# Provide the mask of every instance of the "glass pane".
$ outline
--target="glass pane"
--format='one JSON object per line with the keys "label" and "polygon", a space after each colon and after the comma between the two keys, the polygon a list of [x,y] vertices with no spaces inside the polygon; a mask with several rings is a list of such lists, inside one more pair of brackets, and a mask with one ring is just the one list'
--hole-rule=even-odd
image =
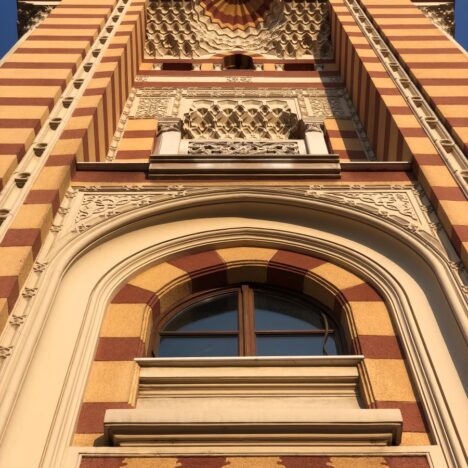
{"label": "glass pane", "polygon": [[324,327],[320,313],[315,311],[311,304],[300,301],[292,300],[286,297],[260,291],[254,291],[255,311],[255,326],[256,330],[304,330],[323,329]]}
{"label": "glass pane", "polygon": [[[323,335],[257,335],[256,340],[256,348],[258,356],[300,356],[323,355]],[[336,343],[333,335],[329,335],[326,344],[327,355],[337,355]]]}
{"label": "glass pane", "polygon": [[161,337],[158,356],[161,357],[195,357],[238,356],[238,340],[237,336],[223,336],[179,337],[171,336],[169,337]]}
{"label": "glass pane", "polygon": [[201,301],[185,309],[174,317],[165,327],[164,331],[238,331],[238,308],[237,293],[233,292],[228,294],[211,297]]}

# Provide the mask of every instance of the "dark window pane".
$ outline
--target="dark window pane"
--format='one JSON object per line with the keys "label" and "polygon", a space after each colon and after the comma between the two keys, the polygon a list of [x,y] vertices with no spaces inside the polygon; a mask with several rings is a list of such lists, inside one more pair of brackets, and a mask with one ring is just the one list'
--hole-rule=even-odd
{"label": "dark window pane", "polygon": [[185,309],[174,317],[165,327],[164,331],[234,331],[238,330],[237,292],[227,294],[208,298],[197,303]]}
{"label": "dark window pane", "polygon": [[304,330],[323,329],[324,327],[320,313],[314,310],[314,308],[311,304],[300,301],[292,300],[288,298],[274,294],[261,291],[254,291],[255,311],[255,326],[256,330]]}
{"label": "dark window pane", "polygon": [[220,336],[182,337],[161,337],[158,356],[161,357],[183,357],[238,356],[238,340],[237,336]]}
{"label": "dark window pane", "polygon": [[[256,337],[256,348],[258,356],[300,356],[321,355],[325,354],[323,351],[323,343],[324,339],[323,335],[261,335]],[[326,344],[326,350],[328,355],[337,355],[336,343],[332,335],[328,337]]]}

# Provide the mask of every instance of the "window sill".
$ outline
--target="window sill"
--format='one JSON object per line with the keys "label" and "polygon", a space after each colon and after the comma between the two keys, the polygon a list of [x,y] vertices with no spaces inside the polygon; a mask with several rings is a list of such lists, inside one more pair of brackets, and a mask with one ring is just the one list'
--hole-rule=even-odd
{"label": "window sill", "polygon": [[107,410],[105,420],[105,434],[110,445],[202,444],[208,442],[212,444],[289,444],[295,442],[323,445],[361,444],[366,445],[392,445],[400,443],[402,422],[400,410],[362,409],[359,400],[359,376],[358,367],[364,356],[317,356],[309,357],[295,356],[291,357],[186,358],[140,358],[136,360],[140,367],[138,397],[135,409]]}

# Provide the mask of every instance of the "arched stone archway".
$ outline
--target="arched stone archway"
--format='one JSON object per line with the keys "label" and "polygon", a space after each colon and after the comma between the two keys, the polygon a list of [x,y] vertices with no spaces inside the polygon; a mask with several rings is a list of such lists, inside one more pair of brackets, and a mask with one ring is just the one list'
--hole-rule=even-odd
{"label": "arched stone archway", "polygon": [[[451,293],[445,285],[451,282],[448,274],[436,275],[427,265],[435,261],[435,255],[428,250],[424,255],[412,245],[408,234],[396,235],[397,229],[378,230],[379,220],[368,219],[364,223],[365,216],[325,203],[305,201],[289,196],[281,199],[264,195],[241,194],[236,197],[218,194],[187,200],[173,200],[162,205],[146,207],[108,220],[69,242],[54,253],[50,265],[54,267],[44,272],[43,281],[48,281],[48,291],[40,290],[36,297],[34,322],[29,320],[23,331],[36,338],[27,343],[19,341],[6,370],[11,377],[2,409],[10,412],[10,425],[4,433],[5,448],[26,429],[19,424],[24,415],[39,412],[42,416],[35,428],[36,444],[24,457],[30,459],[43,457],[51,466],[59,465],[64,456],[77,456],[83,449],[68,449],[84,389],[80,384],[89,371],[94,352],[89,343],[96,342],[105,307],[118,287],[139,272],[158,262],[170,261],[181,254],[216,248],[246,247],[291,250],[300,254],[313,255],[347,268],[353,274],[373,283],[385,300],[408,357],[408,364],[415,377],[422,400],[429,413],[429,425],[433,428],[438,446],[420,449],[440,461],[442,452],[438,447],[456,444],[461,426],[454,425],[452,434],[444,440],[439,431],[437,418],[446,418],[457,406],[459,380],[449,357],[443,336],[451,333],[458,340],[452,324],[441,331],[437,323],[437,315],[451,310],[449,302],[431,302],[431,290],[443,289],[442,297]],[[451,383],[451,411],[440,398],[441,387],[432,381],[431,368],[436,361],[450,364],[443,371]],[[36,391],[42,386],[29,385],[36,379],[43,381],[44,377],[33,370],[43,369],[45,356],[54,373],[45,391]],[[439,272],[444,270],[443,262],[439,261]],[[434,332],[430,337],[424,335],[428,329]],[[7,450],[1,455],[8,461]]]}

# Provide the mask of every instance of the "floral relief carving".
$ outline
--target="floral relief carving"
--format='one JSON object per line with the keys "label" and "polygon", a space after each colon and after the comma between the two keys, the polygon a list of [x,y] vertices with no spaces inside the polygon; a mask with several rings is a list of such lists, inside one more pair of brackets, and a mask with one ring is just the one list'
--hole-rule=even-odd
{"label": "floral relief carving", "polygon": [[273,156],[278,155],[296,155],[300,154],[298,142],[290,141],[279,142],[263,141],[190,141],[188,147],[188,155],[195,155],[269,155]]}
{"label": "floral relief carving", "polygon": [[135,192],[121,193],[84,193],[78,212],[75,217],[72,232],[81,233],[86,231],[103,220],[112,218],[122,213],[130,211],[137,208],[153,204],[166,198],[175,198],[185,196],[187,192],[183,186],[169,186],[166,191],[158,192],[141,193]]}
{"label": "floral relief carving", "polygon": [[312,188],[306,191],[306,195],[318,199],[334,201],[344,205],[355,207],[367,211],[384,218],[390,218],[402,225],[413,230],[419,230],[421,227],[421,221],[416,211],[409,194],[405,190],[391,191],[373,191],[359,187],[355,187],[352,191],[343,191],[335,190],[331,191]]}
{"label": "floral relief carving", "polygon": [[139,119],[154,118],[160,118],[169,115],[169,110],[172,103],[172,98],[160,98],[156,99],[149,97],[142,97],[138,99],[138,106],[134,115],[133,118]]}
{"label": "floral relief carving", "polygon": [[304,90],[287,88],[281,89],[271,89],[264,88],[250,89],[218,88],[214,87],[203,89],[190,88],[184,89],[172,89],[142,88],[137,90],[135,99],[132,99],[131,108],[129,114],[130,118],[160,118],[172,116],[176,118],[182,100],[201,99],[213,101],[220,99],[249,99],[265,101],[278,100],[287,100],[296,99],[302,116],[307,116],[321,118],[350,118],[351,113],[348,102],[344,99],[342,90],[336,89],[325,90],[313,89]]}

